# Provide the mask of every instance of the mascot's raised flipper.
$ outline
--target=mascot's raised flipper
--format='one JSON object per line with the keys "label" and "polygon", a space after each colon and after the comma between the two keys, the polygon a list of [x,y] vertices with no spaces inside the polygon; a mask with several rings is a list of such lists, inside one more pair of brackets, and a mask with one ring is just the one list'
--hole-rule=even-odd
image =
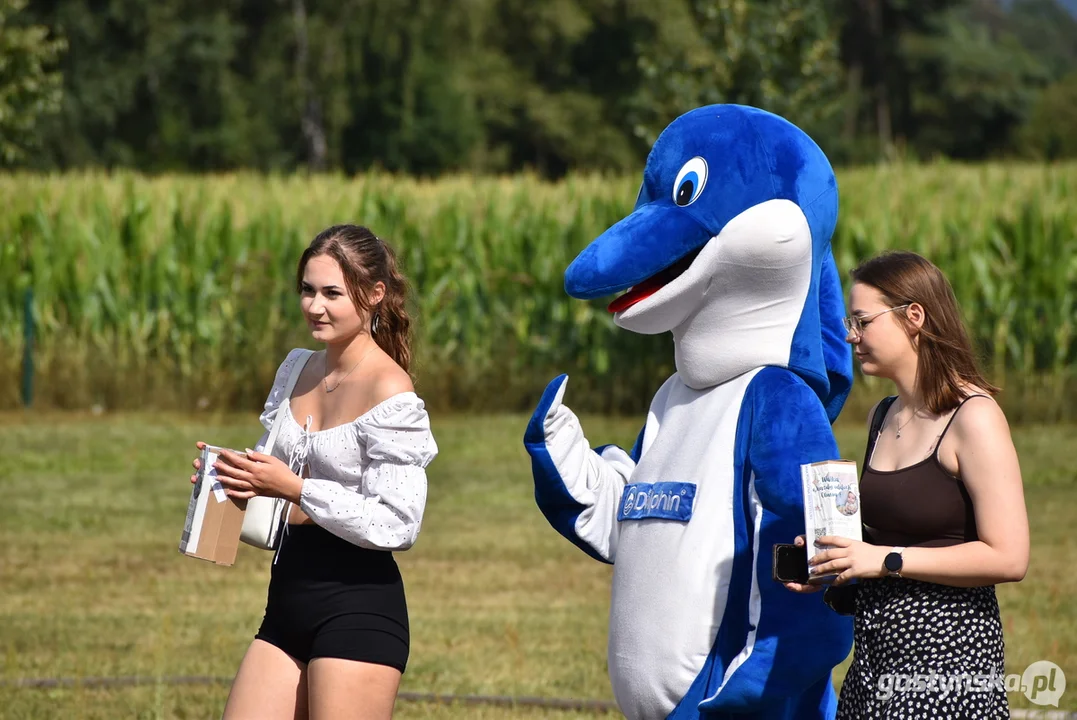
{"label": "mascot's raised flipper", "polygon": [[525,436],[525,447],[531,456],[537,504],[553,527],[592,557],[610,563],[614,562],[617,540],[616,508],[624,489],[626,481],[634,469],[636,460],[619,447],[607,446],[593,451],[584,436],[578,419],[562,402],[568,378],[562,375],[550,383],[529,423]]}
{"label": "mascot's raised flipper", "polygon": [[608,658],[611,683],[620,708],[632,720],[663,718],[828,718],[837,708],[829,673],[852,648],[852,621],[828,610],[819,595],[792,594],[770,578],[771,547],[804,532],[800,464],[839,457],[831,429],[852,384],[852,357],[844,340],[842,291],[829,244],[837,216],[837,181],[823,153],[801,130],[775,115],[744,106],[720,105],[696,109],[672,122],[651,149],[635,210],[592,242],[566,271],[566,291],[575,298],[593,298],[628,290],[609,305],[617,325],[635,333],[673,333],[677,371],[653,397],[645,427],[631,454],[613,447],[591,450],[575,416],[562,404],[564,377],[550,384],[526,431],[525,444],[532,457],[536,497],[551,525],[595,558],[614,563]]}

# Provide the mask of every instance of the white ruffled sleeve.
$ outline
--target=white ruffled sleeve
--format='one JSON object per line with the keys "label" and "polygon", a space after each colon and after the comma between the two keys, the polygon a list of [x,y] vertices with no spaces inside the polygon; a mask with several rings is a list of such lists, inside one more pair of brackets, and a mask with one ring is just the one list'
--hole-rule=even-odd
{"label": "white ruffled sleeve", "polygon": [[308,478],[304,480],[300,508],[319,525],[336,535],[360,547],[385,550],[404,550],[412,546],[420,531],[427,494],[426,468],[438,452],[423,401],[410,391],[391,398],[354,423],[356,438],[365,449],[365,465],[362,470],[360,487],[353,490],[333,480]]}

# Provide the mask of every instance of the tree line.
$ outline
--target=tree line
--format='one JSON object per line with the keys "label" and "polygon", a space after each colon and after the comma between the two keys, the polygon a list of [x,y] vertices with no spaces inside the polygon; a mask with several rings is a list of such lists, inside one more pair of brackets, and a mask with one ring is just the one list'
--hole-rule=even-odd
{"label": "tree line", "polygon": [[241,169],[361,172],[374,168],[417,175],[530,171],[556,178],[571,170],[637,171],[657,133],[677,115],[700,104],[729,101],[756,105],[782,114],[811,133],[837,165],[897,157],[975,160],[1019,156],[1049,159],[1077,156],[1077,0],[438,0],[0,0],[0,164],[40,170],[128,167],[151,173]]}

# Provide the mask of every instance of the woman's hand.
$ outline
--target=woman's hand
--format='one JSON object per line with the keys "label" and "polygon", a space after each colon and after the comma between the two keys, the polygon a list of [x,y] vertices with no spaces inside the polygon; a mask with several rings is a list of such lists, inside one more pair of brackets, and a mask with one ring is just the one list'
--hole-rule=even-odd
{"label": "woman's hand", "polygon": [[809,561],[810,573],[821,576],[839,574],[832,584],[839,586],[855,578],[880,578],[886,575],[883,564],[889,548],[879,546],[838,536],[825,536],[818,539],[817,544],[831,547],[814,555]]}
{"label": "woman's hand", "polygon": [[[787,582],[782,584],[791,591],[803,594],[808,594],[816,592],[823,589],[823,585],[817,584],[803,584],[792,582]],[[794,544],[798,547],[803,547],[805,544],[805,537],[803,535],[795,537]]]}
{"label": "woman's hand", "polygon": [[256,496],[281,497],[298,505],[302,489],[303,481],[282,461],[273,456],[248,450],[245,455],[226,450],[222,450],[214,467],[217,471],[217,477],[225,488],[227,494],[234,499],[243,500]]}
{"label": "woman's hand", "polygon": [[[196,472],[191,476],[190,480],[192,484],[197,483],[198,473],[201,467],[201,462],[200,458],[196,458],[192,464]],[[200,441],[196,442],[196,446],[200,453],[206,445],[206,443]]]}

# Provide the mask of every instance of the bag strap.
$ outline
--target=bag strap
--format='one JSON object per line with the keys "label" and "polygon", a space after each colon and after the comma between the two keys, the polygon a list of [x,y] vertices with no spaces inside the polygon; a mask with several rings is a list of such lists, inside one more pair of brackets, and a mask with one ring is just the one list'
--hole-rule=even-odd
{"label": "bag strap", "polygon": [[[290,397],[299,378],[313,351],[304,349],[296,360],[291,370],[283,392],[283,396],[280,405],[290,401]],[[283,413],[279,409],[278,405],[278,411],[275,416],[269,437],[265,446],[262,451],[266,455],[271,455],[279,432]]]}
{"label": "bag strap", "polygon": [[[283,392],[283,395],[265,446],[262,452],[268,455],[272,453],[281,425],[283,413],[279,409],[286,402],[290,403],[290,399],[295,386],[302,372],[314,352],[306,349],[300,349],[300,355],[296,360],[291,370]],[[287,533],[287,519],[290,513],[290,502],[276,497],[274,510],[275,514],[276,536],[279,539],[282,528]],[[274,555],[273,565],[277,562],[282,541],[277,539],[277,551]]]}
{"label": "bag strap", "polygon": [[866,469],[869,464],[886,415],[890,407],[896,400],[898,396],[889,396],[882,399],[877,406],[873,416],[869,430],[863,467]]}

